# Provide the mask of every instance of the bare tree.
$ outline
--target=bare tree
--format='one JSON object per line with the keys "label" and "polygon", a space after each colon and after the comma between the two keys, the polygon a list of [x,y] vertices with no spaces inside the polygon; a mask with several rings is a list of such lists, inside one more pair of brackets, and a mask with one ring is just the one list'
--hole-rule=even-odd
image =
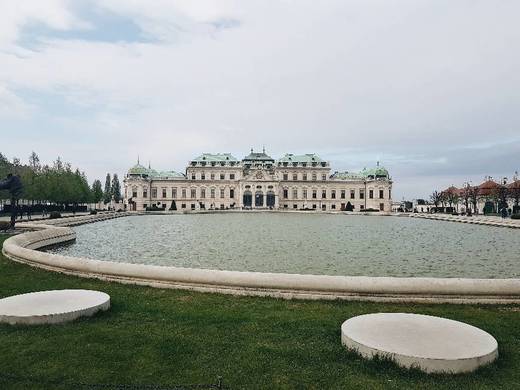
{"label": "bare tree", "polygon": [[510,187],[509,189],[511,198],[513,199],[514,207],[514,211],[519,212],[520,212],[520,181],[515,181]]}
{"label": "bare tree", "polygon": [[478,214],[478,201],[480,194],[480,190],[478,186],[474,186],[469,188],[469,193],[471,201],[471,202],[473,205],[473,212],[476,214]]}
{"label": "bare tree", "polygon": [[509,196],[509,188],[505,185],[499,185],[493,192],[493,197],[496,203],[497,207],[497,213],[505,207],[507,209],[508,205],[507,200]]}
{"label": "bare tree", "polygon": [[441,193],[435,190],[430,196],[430,199],[433,204],[434,204],[435,208],[435,212],[437,212],[438,205],[440,204],[442,200],[442,196]]}
{"label": "bare tree", "polygon": [[471,189],[472,189],[471,185],[467,182],[463,185],[462,192],[461,191],[462,198],[464,201],[465,209],[467,214],[470,210],[469,204],[471,197]]}

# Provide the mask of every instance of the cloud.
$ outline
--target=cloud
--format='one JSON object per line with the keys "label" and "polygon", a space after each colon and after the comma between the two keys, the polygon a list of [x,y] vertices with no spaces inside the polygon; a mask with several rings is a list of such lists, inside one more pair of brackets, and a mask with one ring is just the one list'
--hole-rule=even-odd
{"label": "cloud", "polygon": [[[28,118],[8,122],[31,134],[38,130],[29,126],[38,122],[38,129],[45,129],[46,139],[29,148],[26,141],[20,142],[16,153],[27,156],[31,149],[51,151],[57,139],[72,162],[80,161],[91,177],[102,177],[106,170],[125,170],[139,154],[161,169],[183,170],[187,160],[202,152],[232,152],[240,158],[252,146],[259,148],[264,144],[275,157],[286,152],[316,152],[331,160],[335,169],[358,169],[381,160],[390,170],[396,181],[395,195],[413,196],[428,193],[447,177],[455,182],[500,172],[506,176],[519,167],[515,152],[520,151],[516,134],[520,125],[519,106],[520,29],[516,21],[520,4],[510,0],[491,5],[485,2],[459,1],[388,2],[384,1],[278,2],[93,0],[89,1],[8,2],[9,17],[0,15],[0,100],[6,99]],[[89,160],[98,149],[104,165]],[[0,126],[8,121],[5,111],[0,111]],[[414,186],[418,177],[427,179]],[[36,22],[46,28],[33,28]],[[109,152],[117,144],[117,153]]]}

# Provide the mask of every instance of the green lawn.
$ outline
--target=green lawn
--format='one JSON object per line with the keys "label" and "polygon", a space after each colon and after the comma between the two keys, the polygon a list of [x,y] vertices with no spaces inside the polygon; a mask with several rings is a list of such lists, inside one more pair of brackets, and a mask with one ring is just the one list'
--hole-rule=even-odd
{"label": "green lawn", "polygon": [[[46,289],[83,288],[105,291],[112,297],[112,308],[107,312],[66,325],[38,326],[33,327],[0,325],[0,389],[59,389],[82,388],[71,383],[157,384],[166,387],[174,384],[215,383],[220,375],[226,388],[269,389],[336,389],[340,388],[373,389],[389,388],[504,389],[520,388],[520,307],[443,305],[384,304],[380,303],[292,301],[274,299],[197,293],[124,285],[84,279],[47,272],[9,261],[0,255],[0,297]],[[411,312],[436,315],[466,322],[486,330],[498,339],[500,356],[497,362],[470,375],[448,376],[441,375],[429,376],[416,371],[402,370],[387,362],[368,362],[345,350],[340,344],[340,324],[352,316],[371,312]],[[32,377],[36,382],[19,378]],[[0,246],[4,239],[0,235]]]}

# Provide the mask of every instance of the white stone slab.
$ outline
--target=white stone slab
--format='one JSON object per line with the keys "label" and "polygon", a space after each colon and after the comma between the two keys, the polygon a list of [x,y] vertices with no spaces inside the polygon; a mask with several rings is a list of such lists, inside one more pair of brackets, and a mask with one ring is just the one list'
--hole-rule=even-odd
{"label": "white stone slab", "polygon": [[475,371],[478,367],[493,362],[498,356],[498,344],[494,337],[480,329],[461,322],[432,316],[402,313],[376,313],[354,317],[344,322],[341,327],[341,343],[349,349],[356,351],[366,358],[372,358],[377,355],[395,361],[398,365],[408,368],[414,367],[429,373],[459,373]]}
{"label": "white stone slab", "polygon": [[0,323],[19,324],[51,324],[67,322],[83,316],[91,316],[95,313],[101,310],[108,310],[110,306],[110,296],[105,293],[91,290],[71,289],[64,290],[56,290],[37,292],[18,295],[0,299]]}

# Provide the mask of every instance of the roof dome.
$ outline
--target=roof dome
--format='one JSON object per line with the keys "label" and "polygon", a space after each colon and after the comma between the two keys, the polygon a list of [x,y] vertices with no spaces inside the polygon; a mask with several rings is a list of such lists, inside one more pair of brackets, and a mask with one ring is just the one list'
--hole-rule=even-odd
{"label": "roof dome", "polygon": [[360,174],[366,177],[379,178],[389,178],[389,173],[387,169],[382,166],[380,166],[378,161],[376,168],[372,168],[370,169],[364,168]]}
{"label": "roof dome", "polygon": [[137,164],[129,169],[128,171],[128,175],[148,175],[149,171],[146,167],[143,166],[138,163],[139,164]]}

